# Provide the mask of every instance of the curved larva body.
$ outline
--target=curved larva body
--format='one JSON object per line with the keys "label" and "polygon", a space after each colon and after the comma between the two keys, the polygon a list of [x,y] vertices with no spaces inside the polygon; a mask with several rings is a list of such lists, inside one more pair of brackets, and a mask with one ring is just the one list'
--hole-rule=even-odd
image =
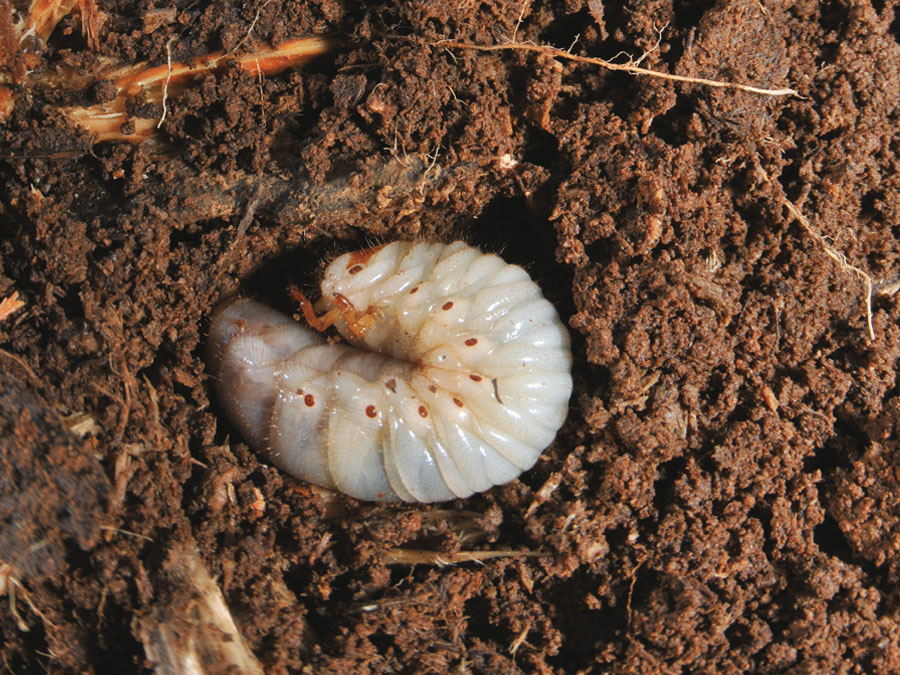
{"label": "curved larva body", "polygon": [[242,299],[226,307],[214,318],[210,331],[211,363],[222,402],[244,437],[283,470],[312,483],[332,487],[360,499],[434,502],[467,496],[511,480],[534,465],[542,450],[550,444],[565,418],[572,387],[569,337],[555,310],[523,269],[460,242],[445,244],[395,242],[385,246],[340,256],[330,264],[321,283],[320,309],[345,314],[334,324],[348,344],[330,344],[318,333],[259,303]]}

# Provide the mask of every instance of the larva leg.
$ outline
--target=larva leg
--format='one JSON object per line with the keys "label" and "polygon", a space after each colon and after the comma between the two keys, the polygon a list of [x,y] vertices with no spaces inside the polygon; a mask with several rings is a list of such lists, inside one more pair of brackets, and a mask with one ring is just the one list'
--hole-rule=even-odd
{"label": "larva leg", "polygon": [[353,305],[344,295],[338,293],[334,295],[337,306],[317,318],[312,304],[302,291],[296,287],[291,287],[291,295],[298,303],[305,319],[310,326],[321,333],[335,323],[339,318],[343,317],[347,323],[349,329],[355,337],[360,338],[376,323],[375,310],[370,308],[364,313],[357,312]]}
{"label": "larva leg", "polygon": [[317,317],[312,304],[302,291],[297,286],[291,286],[290,292],[293,299],[297,301],[305,319],[308,324],[317,331],[322,332],[331,326],[339,318],[341,313],[339,309],[335,308],[324,314],[320,317]]}
{"label": "larva leg", "polygon": [[342,313],[350,331],[355,337],[360,338],[377,322],[376,312],[378,311],[371,307],[361,314],[357,311],[351,303],[343,294],[337,293],[334,295],[338,308],[335,309]]}

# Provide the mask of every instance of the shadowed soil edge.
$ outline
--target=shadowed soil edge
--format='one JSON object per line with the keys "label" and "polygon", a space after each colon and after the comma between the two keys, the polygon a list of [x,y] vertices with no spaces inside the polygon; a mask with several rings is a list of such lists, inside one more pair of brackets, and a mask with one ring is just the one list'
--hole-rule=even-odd
{"label": "shadowed soil edge", "polygon": [[[78,11],[65,17],[45,44],[27,42],[30,73],[13,85],[15,106],[0,130],[0,301],[16,292],[25,305],[0,322],[0,665],[9,672],[166,672],[166,660],[202,632],[205,607],[226,605],[244,645],[266,672],[678,672],[691,671],[900,672],[900,299],[895,293],[900,270],[900,3],[891,0],[814,2],[637,0],[620,4],[595,0],[246,3],[97,0],[104,20],[93,50],[83,35]],[[290,283],[312,291],[324,263],[339,252],[410,236],[443,242],[461,238],[528,268],[572,329],[576,381],[568,422],[535,467],[516,481],[467,500],[441,505],[374,506],[313,491],[262,462],[233,431],[213,399],[204,364],[204,332],[217,302],[239,293],[291,312]],[[232,66],[202,75],[171,101],[153,143],[98,143],[66,124],[56,106],[94,105],[111,98],[107,84],[68,91],[49,72],[94,73],[104,59],[161,64],[219,50],[240,52],[310,34],[334,35],[336,50],[300,68],[261,77]],[[621,73],[529,52],[449,49],[441,39],[496,46],[512,38],[608,58],[624,50],[654,71],[798,90],[798,97],[774,97]],[[233,653],[199,650],[206,673],[239,666]],[[534,552],[441,566],[462,551]],[[872,278],[872,340],[867,325],[865,281],[850,265]],[[819,238],[791,217],[784,202],[795,203]],[[154,117],[156,109],[134,100],[130,114]],[[26,10],[2,1],[9,17]]]}

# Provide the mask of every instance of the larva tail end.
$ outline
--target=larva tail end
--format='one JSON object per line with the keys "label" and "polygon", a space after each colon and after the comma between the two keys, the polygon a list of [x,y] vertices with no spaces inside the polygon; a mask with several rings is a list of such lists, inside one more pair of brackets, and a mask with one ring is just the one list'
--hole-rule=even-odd
{"label": "larva tail end", "polygon": [[246,317],[247,309],[253,302],[245,299],[232,297],[220,303],[214,311],[210,324],[206,343],[207,359],[214,373],[218,371],[221,359],[226,349],[234,337],[242,331],[246,325]]}

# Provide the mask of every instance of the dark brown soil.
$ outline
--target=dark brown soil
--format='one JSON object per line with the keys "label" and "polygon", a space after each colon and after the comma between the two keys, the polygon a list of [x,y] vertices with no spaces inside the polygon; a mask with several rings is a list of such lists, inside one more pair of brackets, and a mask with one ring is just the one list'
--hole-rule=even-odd
{"label": "dark brown soil", "polygon": [[[734,672],[900,672],[900,296],[900,10],[898,1],[640,0],[357,2],[177,1],[168,21],[147,18],[157,3],[98,0],[105,17],[98,51],[89,50],[76,12],[63,20],[16,89],[16,108],[0,131],[0,300],[17,291],[27,306],[0,322],[0,564],[0,661],[9,672],[161,672],[160,635],[190,635],[198,621],[187,551],[194,550],[219,589],[245,642],[267,672]],[[374,506],[320,495],[265,464],[237,437],[212,398],[203,360],[205,327],[218,301],[240,292],[290,311],[289,284],[312,289],[323,260],[345,250],[402,237],[471,241],[528,267],[573,329],[576,383],[568,422],[534,469],[512,484],[447,505]],[[54,105],[91,105],[110,98],[109,84],[69,92],[36,77],[65,63],[90,75],[103,57],[157,64],[188,58],[219,49],[245,51],[310,33],[336,35],[337,50],[301,68],[260,79],[233,67],[205,76],[171,104],[155,144],[97,144],[65,123]],[[514,38],[604,57],[651,50],[665,25],[660,44],[641,65],[668,73],[798,89],[801,97],[772,97],[618,73],[526,52],[447,49],[445,38],[491,46]],[[416,549],[433,562],[463,551],[531,551],[538,555],[451,564],[397,564],[399,550]],[[873,340],[868,336],[863,279],[825,254],[824,242],[874,279]],[[786,199],[807,215],[819,241],[787,213]],[[206,653],[206,672],[220,672],[224,663]]]}

